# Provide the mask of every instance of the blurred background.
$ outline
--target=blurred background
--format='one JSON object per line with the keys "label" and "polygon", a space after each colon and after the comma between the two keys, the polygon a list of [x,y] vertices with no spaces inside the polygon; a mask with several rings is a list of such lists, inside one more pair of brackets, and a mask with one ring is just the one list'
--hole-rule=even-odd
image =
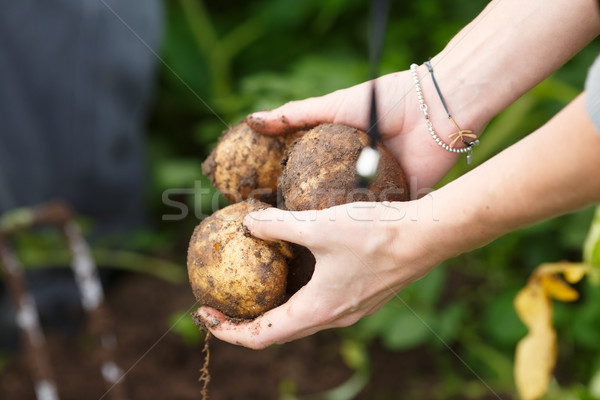
{"label": "blurred background", "polygon": [[[366,0],[265,0],[224,2],[192,0],[49,0],[0,3],[0,213],[13,218],[17,207],[32,207],[60,197],[75,210],[100,272],[117,339],[116,362],[126,373],[124,383],[130,399],[199,399],[203,339],[188,316],[195,306],[185,271],[187,243],[194,226],[217,205],[226,205],[202,174],[201,165],[224,129],[256,110],[272,108],[290,100],[320,95],[367,80],[369,4]],[[413,284],[376,314],[348,328],[328,331],[291,343],[256,352],[212,340],[210,396],[214,399],[517,399],[512,373],[515,345],[527,332],[513,311],[512,299],[538,264],[563,260],[578,261],[594,212],[592,207],[506,236],[479,250],[448,261],[421,281]],[[108,398],[73,276],[68,268],[69,252],[56,229],[25,229],[8,240],[25,269],[26,282],[37,302],[59,395],[64,399]],[[600,289],[585,282],[576,285],[582,296],[576,303],[555,303],[555,325],[559,338],[558,363],[547,399],[593,399],[600,394]],[[417,2],[391,1],[381,74],[406,69],[413,62],[422,62],[442,49],[447,41],[487,5],[485,0],[421,0]],[[544,123],[582,90],[587,70],[600,50],[596,40],[559,70],[491,121],[473,158],[476,166]],[[0,279],[0,399],[35,399],[30,364],[24,352],[7,286]],[[445,182],[466,173],[465,163],[458,163]]]}

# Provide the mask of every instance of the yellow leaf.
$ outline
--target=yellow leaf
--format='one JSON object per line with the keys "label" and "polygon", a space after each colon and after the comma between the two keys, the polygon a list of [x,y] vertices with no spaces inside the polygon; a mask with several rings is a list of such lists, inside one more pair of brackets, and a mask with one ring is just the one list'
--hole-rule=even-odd
{"label": "yellow leaf", "polygon": [[551,327],[547,327],[548,329],[534,331],[530,333],[518,343],[515,358],[515,378],[517,389],[522,400],[535,400],[541,398],[545,393],[552,377],[552,371],[556,362],[556,335]]}
{"label": "yellow leaf", "polygon": [[528,328],[529,330],[533,330],[544,324],[551,324],[552,318],[552,304],[549,298],[537,280],[535,281],[530,281],[517,295],[514,301],[514,307],[519,317]]}
{"label": "yellow leaf", "polygon": [[565,302],[577,300],[579,296],[578,292],[567,284],[562,279],[555,275],[545,275],[541,277],[542,286],[547,295],[557,300]]}
{"label": "yellow leaf", "polygon": [[574,284],[580,281],[585,275],[589,267],[573,264],[566,267],[563,273],[568,283]]}
{"label": "yellow leaf", "polygon": [[573,284],[579,282],[588,273],[591,277],[595,272],[595,268],[588,264],[582,263],[575,263],[563,261],[562,262],[552,263],[546,263],[541,265],[535,270],[534,275],[538,277],[553,274],[563,274],[567,282]]}
{"label": "yellow leaf", "polygon": [[517,346],[515,358],[515,380],[519,394],[523,400],[535,400],[543,396],[552,377],[552,371],[556,362],[556,334],[552,326],[552,303],[542,286],[539,280],[531,280],[526,287],[521,290],[515,298],[514,305],[518,315],[528,328],[529,332],[526,337],[521,340]]}
{"label": "yellow leaf", "polygon": [[580,281],[586,273],[592,273],[594,269],[585,264],[579,263],[560,262],[543,264],[536,269],[528,283],[517,295],[514,301],[514,307],[519,317],[527,327],[529,331],[525,338],[521,340],[517,346],[515,358],[515,380],[520,397],[524,400],[536,400],[542,397],[545,393],[552,377],[552,371],[556,363],[557,343],[556,335],[552,323],[552,298],[562,301],[572,301],[579,298],[578,292],[566,283],[558,274],[563,274],[567,282],[572,284]]}

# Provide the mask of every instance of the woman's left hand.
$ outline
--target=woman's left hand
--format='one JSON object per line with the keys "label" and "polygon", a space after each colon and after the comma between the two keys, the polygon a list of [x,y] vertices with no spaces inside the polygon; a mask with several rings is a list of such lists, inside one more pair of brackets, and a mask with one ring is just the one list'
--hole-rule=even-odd
{"label": "woman's left hand", "polygon": [[285,303],[248,322],[231,322],[217,310],[207,307],[199,308],[197,314],[215,336],[225,341],[255,349],[261,349],[275,343],[282,343],[301,338],[325,329],[351,325],[363,317],[374,313],[408,284],[421,278],[443,260],[424,244],[435,242],[426,228],[435,222],[431,213],[421,211],[421,215],[413,215],[427,198],[413,202],[375,203],[353,203],[318,211],[291,212],[273,208],[251,213],[245,218],[244,223],[254,236],[267,240],[284,240],[306,246],[316,258],[315,270],[311,280]]}

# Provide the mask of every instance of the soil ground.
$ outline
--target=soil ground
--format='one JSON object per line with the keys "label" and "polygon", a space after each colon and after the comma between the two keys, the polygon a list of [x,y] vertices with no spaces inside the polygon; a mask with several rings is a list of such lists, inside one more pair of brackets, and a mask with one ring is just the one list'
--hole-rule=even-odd
{"label": "soil ground", "polygon": [[[187,345],[180,335],[168,330],[170,317],[175,313],[190,309],[195,303],[188,285],[174,285],[145,275],[123,275],[111,284],[107,299],[116,323],[116,333],[119,343],[119,365],[128,372],[125,378],[126,389],[130,400],[200,399],[199,370],[203,364],[202,343],[196,346]],[[293,382],[299,395],[317,393],[336,387],[351,376],[352,372],[344,363],[339,354],[340,339],[332,330],[300,340],[260,351],[255,351],[228,344],[215,339],[211,340],[211,354],[209,396],[211,400],[279,399],[282,384]],[[435,375],[435,358],[428,355],[426,349],[417,349],[400,353],[391,353],[374,344],[370,351],[374,374],[370,382],[357,399],[428,399],[427,392],[440,385]],[[82,332],[75,337],[48,331],[47,340],[61,400],[110,399],[100,375],[89,336]],[[0,372],[0,400],[35,400],[31,379],[24,355],[16,353]],[[415,397],[415,393],[422,393],[421,397]]]}

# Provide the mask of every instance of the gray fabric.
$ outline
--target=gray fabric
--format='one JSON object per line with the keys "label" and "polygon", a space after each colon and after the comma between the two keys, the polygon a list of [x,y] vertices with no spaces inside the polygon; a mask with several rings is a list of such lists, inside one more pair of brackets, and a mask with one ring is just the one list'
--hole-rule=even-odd
{"label": "gray fabric", "polygon": [[[96,221],[117,227],[138,224],[142,217],[142,201],[144,194],[143,132],[157,60],[140,39],[158,52],[162,28],[162,10],[159,0],[0,0],[0,212],[18,206],[29,206],[55,198],[63,198],[72,204],[78,212],[93,217]],[[129,25],[130,30],[114,13]]]}
{"label": "gray fabric", "polygon": [[594,124],[598,132],[600,132],[600,55],[590,68],[586,79],[585,86],[586,93],[585,102],[586,111]]}

